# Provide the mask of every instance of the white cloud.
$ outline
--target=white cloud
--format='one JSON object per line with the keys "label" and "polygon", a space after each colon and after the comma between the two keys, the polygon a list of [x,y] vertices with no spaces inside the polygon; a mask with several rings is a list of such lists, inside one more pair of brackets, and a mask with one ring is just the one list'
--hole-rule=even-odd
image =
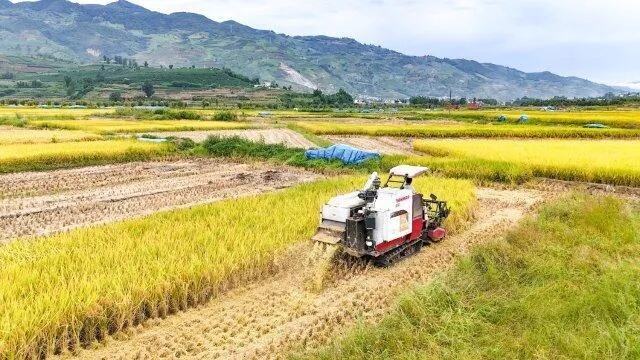
{"label": "white cloud", "polygon": [[[611,83],[631,82],[640,80],[640,7],[640,1],[628,0],[397,0],[297,0],[182,0],[132,0],[137,4],[166,13],[181,11],[201,13],[217,21],[232,19],[252,27],[295,35],[323,35],[352,37],[362,42],[380,45],[409,54],[472,59],[506,65],[529,71],[547,70],[566,75],[574,75]],[[109,1],[79,0],[84,3],[108,3]]]}

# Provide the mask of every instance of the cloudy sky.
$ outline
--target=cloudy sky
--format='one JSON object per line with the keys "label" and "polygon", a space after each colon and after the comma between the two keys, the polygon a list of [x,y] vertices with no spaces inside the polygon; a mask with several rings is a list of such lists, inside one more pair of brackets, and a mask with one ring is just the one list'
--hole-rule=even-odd
{"label": "cloudy sky", "polygon": [[[135,3],[156,11],[165,12],[187,11],[201,13],[216,21],[232,19],[255,28],[268,29],[292,35],[323,35],[351,37],[365,43],[379,45],[411,55],[430,55],[453,58],[464,58],[510,66],[527,71],[540,71],[547,70],[564,75],[574,75],[609,84],[626,84],[640,81],[640,1],[633,0],[242,0],[131,0]],[[84,3],[108,3],[108,0],[73,0]]]}

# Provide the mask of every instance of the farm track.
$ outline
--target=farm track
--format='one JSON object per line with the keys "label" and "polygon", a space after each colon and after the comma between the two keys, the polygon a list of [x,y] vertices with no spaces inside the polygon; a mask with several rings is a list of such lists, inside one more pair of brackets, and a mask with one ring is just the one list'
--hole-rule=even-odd
{"label": "farm track", "polygon": [[156,359],[160,358],[237,359],[268,359],[283,358],[287,352],[305,348],[315,348],[335,339],[359,320],[370,322],[380,319],[391,309],[399,294],[418,284],[424,284],[452,265],[457,257],[466,253],[472,245],[486,242],[501,236],[550,194],[533,190],[505,190],[481,189],[478,194],[479,206],[476,219],[466,231],[447,239],[442,243],[426,248],[420,253],[386,269],[375,268],[364,262],[348,263],[343,261],[337,266],[338,275],[320,294],[306,290],[304,283],[309,271],[309,259],[313,246],[307,242],[294,246],[282,261],[282,270],[271,278],[231,291],[203,306],[163,319],[155,319],[108,340],[105,345],[96,344],[96,349],[82,350],[77,355],[85,359]]}
{"label": "farm track", "polygon": [[412,140],[399,138],[387,137],[350,136],[332,136],[325,136],[325,138],[335,143],[340,143],[353,146],[368,151],[372,151],[387,155],[416,155],[412,148]]}
{"label": "farm track", "polygon": [[300,134],[292,130],[283,128],[278,128],[274,129],[261,129],[239,130],[203,131],[169,132],[150,133],[153,135],[161,137],[173,136],[183,138],[189,138],[197,142],[202,142],[209,136],[214,135],[224,137],[231,137],[238,136],[253,141],[263,141],[268,144],[285,144],[287,147],[308,149],[317,146]]}
{"label": "farm track", "polygon": [[[312,174],[288,167],[277,167],[273,165],[232,163],[208,159],[201,159],[115,165],[41,173],[19,174],[0,176],[0,192],[9,197],[0,200],[0,227],[4,230],[0,235],[0,244],[21,237],[47,235],[79,227],[117,221],[150,214],[159,211],[172,209],[259,193],[289,186],[316,178]],[[26,193],[36,193],[31,196],[20,196]],[[21,183],[23,179],[28,185]]]}

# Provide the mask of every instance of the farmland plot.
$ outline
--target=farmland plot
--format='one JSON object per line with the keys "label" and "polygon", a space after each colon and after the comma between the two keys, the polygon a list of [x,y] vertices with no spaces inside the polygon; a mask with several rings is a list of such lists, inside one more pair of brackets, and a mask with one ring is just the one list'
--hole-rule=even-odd
{"label": "farmland plot", "polygon": [[405,139],[386,137],[349,136],[326,136],[327,139],[336,144],[345,144],[368,151],[377,152],[386,155],[414,155],[415,153],[412,148],[412,143],[410,139]]}
{"label": "farmland plot", "polygon": [[458,123],[449,124],[435,123],[389,123],[383,122],[363,124],[359,123],[313,122],[296,122],[297,126],[317,135],[353,135],[376,136],[411,137],[448,138],[464,137],[485,138],[579,138],[595,139],[616,138],[640,138],[640,129],[590,129],[574,126],[552,126],[497,124],[480,124]]}
{"label": "farmland plot", "polygon": [[132,133],[162,131],[184,131],[217,130],[246,129],[252,127],[250,123],[194,120],[131,120],[94,118],[96,119],[58,120],[34,120],[28,122],[28,127],[77,130],[81,130],[101,134],[111,134]]}
{"label": "farmland plot", "polygon": [[98,135],[81,131],[57,130],[50,130],[46,129],[40,130],[19,128],[7,126],[0,126],[0,145],[15,144],[24,144],[47,143],[57,142],[80,141],[96,140],[102,138]]}
{"label": "farmland plot", "polygon": [[419,140],[414,143],[415,149],[431,155],[467,159],[472,164],[477,163],[480,168],[486,161],[509,165],[514,171],[530,172],[535,176],[557,179],[605,183],[613,185],[623,185],[636,186],[640,185],[640,141],[622,140],[514,140],[451,139],[447,140]]}
{"label": "farmland plot", "polygon": [[[297,183],[313,179],[314,175],[293,168],[256,164],[231,163],[219,160],[201,159],[192,160],[139,163],[82,169],[43,173],[42,179],[27,190],[40,195],[15,197],[21,192],[13,186],[21,179],[27,179],[38,174],[0,176],[0,194],[5,194],[6,199],[0,201],[0,227],[4,230],[0,235],[0,243],[21,237],[50,234],[78,227],[127,219],[163,210],[255,194],[277,188],[287,187]],[[66,179],[61,183],[55,183],[70,172],[85,182],[76,184]],[[60,193],[61,188],[68,190]]]}
{"label": "farmland plot", "polygon": [[465,230],[432,247],[389,268],[381,269],[358,263],[351,267],[347,263],[338,265],[340,275],[321,293],[310,292],[302,285],[310,267],[306,258],[311,249],[310,244],[302,244],[294,248],[287,259],[282,261],[289,266],[273,278],[238,289],[200,308],[162,320],[152,321],[149,326],[131,331],[128,335],[108,342],[106,348],[82,351],[79,355],[80,359],[100,359],[105,357],[127,359],[138,356],[142,358],[172,358],[178,356],[207,358],[254,359],[280,359],[290,350],[314,348],[332,341],[337,335],[360,321],[375,322],[392,308],[398,295],[418,284],[427,282],[455,263],[457,257],[468,252],[473,245],[491,240],[512,226],[544,197],[543,193],[532,191],[503,191],[480,189],[475,221]]}
{"label": "farmland plot", "polygon": [[[31,356],[85,346],[108,335],[141,323],[149,318],[163,317],[202,303],[239,283],[263,276],[273,270],[287,266],[288,262],[274,263],[276,256],[291,246],[309,238],[317,225],[317,210],[329,197],[361,185],[365,178],[359,176],[325,180],[266,195],[255,196],[152,215],[142,219],[104,226],[78,230],[32,241],[17,241],[0,247],[0,298],[5,299],[4,306],[0,308],[0,347],[3,355],[10,357]],[[426,179],[416,186],[425,186],[451,200],[457,211],[451,220],[454,227],[469,218],[474,203],[473,186],[466,181]]]}
{"label": "farmland plot", "polygon": [[171,146],[164,144],[146,143],[130,140],[107,140],[103,141],[94,141],[40,144],[18,144],[0,145],[0,173],[36,170],[41,170],[105,163],[124,162],[128,161],[143,160],[164,155],[170,152]]}

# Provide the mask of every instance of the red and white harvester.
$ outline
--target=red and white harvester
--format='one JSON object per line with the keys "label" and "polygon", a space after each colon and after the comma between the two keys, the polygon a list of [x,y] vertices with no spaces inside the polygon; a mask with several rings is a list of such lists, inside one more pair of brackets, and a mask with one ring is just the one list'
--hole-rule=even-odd
{"label": "red and white harvester", "polygon": [[335,197],[322,208],[322,220],[317,232],[312,239],[322,243],[341,246],[347,254],[357,257],[369,257],[379,266],[388,266],[399,259],[419,251],[425,244],[441,241],[446,235],[446,231],[442,226],[450,211],[445,201],[440,201],[433,193],[427,200],[421,193],[416,193],[412,186],[413,179],[428,172],[427,168],[414,166],[403,165],[392,168],[384,186],[376,172],[372,174],[362,190]]}

